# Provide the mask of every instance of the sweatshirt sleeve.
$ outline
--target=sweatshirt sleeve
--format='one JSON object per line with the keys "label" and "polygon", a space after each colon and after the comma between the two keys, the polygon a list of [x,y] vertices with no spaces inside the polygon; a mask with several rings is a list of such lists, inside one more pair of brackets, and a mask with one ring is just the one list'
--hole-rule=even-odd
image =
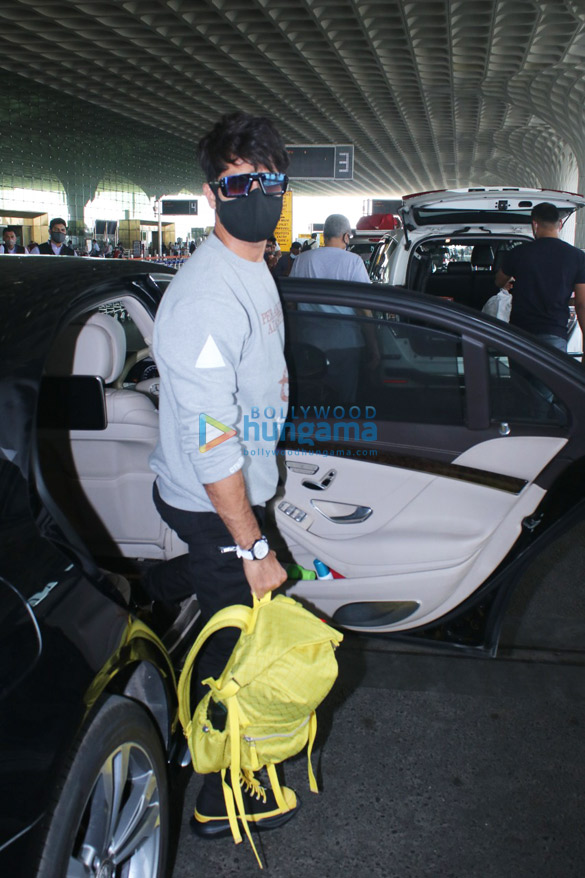
{"label": "sweatshirt sleeve", "polygon": [[[154,329],[154,353],[161,378],[165,382],[174,428],[179,430],[180,450],[190,461],[201,484],[209,484],[227,477],[243,466],[242,444],[236,434],[214,445],[213,440],[226,436],[238,419],[238,408],[235,402],[237,386],[237,367],[250,332],[249,318],[244,308],[227,289],[190,296],[181,296],[168,303],[164,314]],[[161,409],[161,420],[165,414]]]}

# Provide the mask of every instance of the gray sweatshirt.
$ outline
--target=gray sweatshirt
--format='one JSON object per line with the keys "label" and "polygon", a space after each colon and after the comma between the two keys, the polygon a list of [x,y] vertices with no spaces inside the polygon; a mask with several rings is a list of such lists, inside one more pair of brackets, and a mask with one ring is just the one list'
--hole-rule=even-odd
{"label": "gray sweatshirt", "polygon": [[284,340],[283,313],[277,290],[265,261],[254,263],[233,254],[213,233],[182,267],[165,292],[155,320],[153,349],[160,376],[160,436],[150,461],[162,499],[173,507],[194,511],[215,511],[203,486],[221,480],[243,467],[248,499],[252,505],[263,504],[275,494],[278,476],[275,450],[281,425],[286,418],[288,403],[288,379],[283,352]]}

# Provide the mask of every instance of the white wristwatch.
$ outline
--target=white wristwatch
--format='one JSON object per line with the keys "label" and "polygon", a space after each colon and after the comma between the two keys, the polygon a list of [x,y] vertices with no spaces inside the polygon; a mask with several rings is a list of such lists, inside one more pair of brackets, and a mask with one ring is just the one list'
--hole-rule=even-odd
{"label": "white wristwatch", "polygon": [[270,549],[268,541],[266,537],[263,535],[254,542],[250,549],[244,549],[238,545],[236,548],[237,557],[247,560],[262,560],[268,556]]}

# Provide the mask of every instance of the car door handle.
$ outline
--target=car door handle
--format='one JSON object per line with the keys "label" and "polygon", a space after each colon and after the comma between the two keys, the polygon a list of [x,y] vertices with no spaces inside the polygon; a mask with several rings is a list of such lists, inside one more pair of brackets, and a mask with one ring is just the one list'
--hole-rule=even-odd
{"label": "car door handle", "polygon": [[372,508],[368,506],[342,503],[311,500],[311,505],[324,517],[329,521],[336,524],[353,524],[365,522],[371,516],[373,512]]}
{"label": "car door handle", "polygon": [[321,480],[320,482],[316,482],[309,480],[302,480],[302,486],[308,489],[322,491],[329,487],[329,486],[334,479],[336,475],[336,470],[330,470]]}
{"label": "car door handle", "polygon": [[316,465],[293,461],[288,461],[288,459],[285,463],[286,469],[296,473],[307,475],[313,475],[318,472],[319,467]]}

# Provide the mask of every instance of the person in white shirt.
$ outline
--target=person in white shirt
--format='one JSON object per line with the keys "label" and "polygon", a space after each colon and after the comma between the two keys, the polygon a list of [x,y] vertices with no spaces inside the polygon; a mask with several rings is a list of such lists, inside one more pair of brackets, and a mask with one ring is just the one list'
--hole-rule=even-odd
{"label": "person in white shirt", "polygon": [[369,277],[363,261],[359,255],[348,250],[351,238],[351,227],[348,219],[340,214],[334,214],[327,217],[324,224],[323,234],[325,247],[321,248],[315,247],[300,254],[295,260],[290,275],[291,277],[322,278],[370,283]]}

